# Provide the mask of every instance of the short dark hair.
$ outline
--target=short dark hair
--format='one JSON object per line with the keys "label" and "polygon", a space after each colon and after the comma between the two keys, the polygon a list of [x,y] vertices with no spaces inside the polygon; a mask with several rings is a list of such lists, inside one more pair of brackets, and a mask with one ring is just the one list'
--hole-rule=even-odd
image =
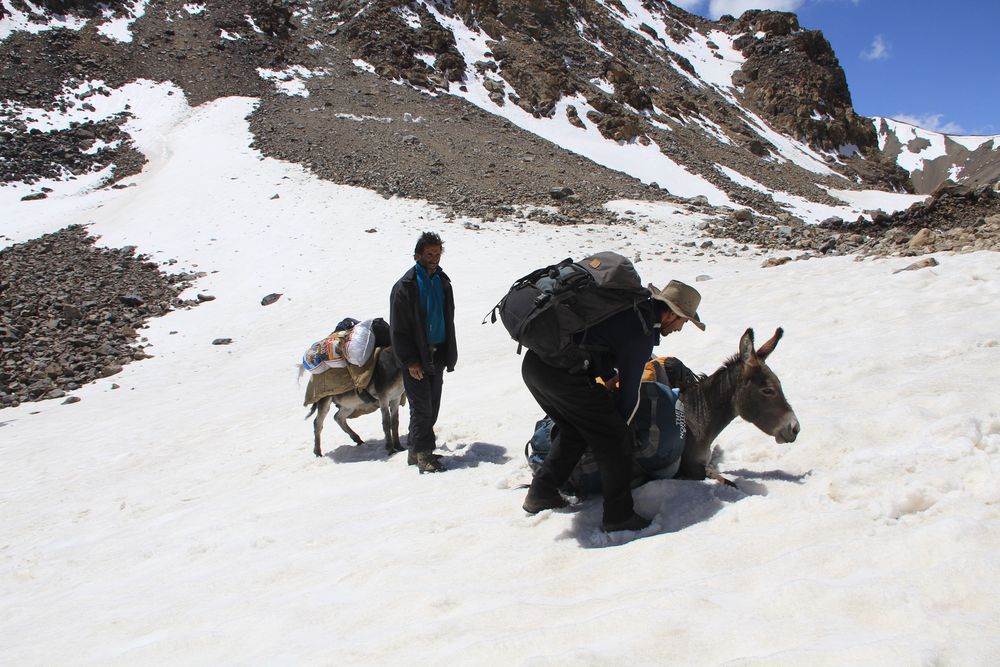
{"label": "short dark hair", "polygon": [[416,243],[414,254],[418,255],[422,253],[426,246],[433,246],[435,245],[443,247],[443,242],[441,238],[437,233],[425,231],[420,236]]}

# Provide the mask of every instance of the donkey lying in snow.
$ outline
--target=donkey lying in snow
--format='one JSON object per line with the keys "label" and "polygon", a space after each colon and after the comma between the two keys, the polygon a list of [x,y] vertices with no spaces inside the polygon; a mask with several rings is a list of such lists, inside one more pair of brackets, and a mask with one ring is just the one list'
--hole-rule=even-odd
{"label": "donkey lying in snow", "polygon": [[765,365],[765,359],[773,352],[784,331],[779,327],[771,338],[755,351],[753,330],[748,328],[741,338],[738,353],[725,362],[722,367],[710,376],[702,376],[697,383],[681,387],[680,397],[684,404],[687,433],[684,451],[677,477],[700,480],[708,476],[731,485],[708,466],[713,440],[738,416],[753,424],[780,443],[794,442],[800,430],[799,420],[784,396],[779,378]]}
{"label": "donkey lying in snow", "polygon": [[[794,442],[800,430],[798,419],[785,398],[778,378],[764,363],[784,332],[779,327],[771,339],[755,351],[752,328],[747,330],[740,339],[739,352],[725,362],[722,367],[710,376],[697,376],[685,368],[673,369],[677,375],[671,375],[663,365],[654,362],[657,383],[680,388],[680,401],[683,405],[684,428],[672,433],[659,430],[652,434],[658,417],[646,414],[650,424],[649,436],[657,453],[651,456],[648,447],[637,438],[633,452],[633,487],[654,479],[673,478],[699,480],[709,477],[731,486],[737,486],[709,467],[712,442],[738,416],[755,425],[780,443]],[[601,485],[599,469],[589,449],[576,465],[564,490],[580,498],[598,493]],[[536,430],[525,449],[529,464],[535,473],[550,450],[553,424],[549,419],[536,423]],[[675,437],[682,437],[680,459],[674,458]],[[665,438],[669,451],[658,451],[666,443],[660,438]],[[680,413],[670,412],[671,419],[675,419]]]}
{"label": "donkey lying in snow", "polygon": [[321,398],[312,405],[306,419],[317,413],[313,423],[314,437],[314,454],[318,457],[322,456],[321,445],[321,435],[324,421],[333,403],[338,409],[334,416],[335,420],[357,445],[362,445],[365,441],[346,424],[348,419],[381,410],[386,452],[390,454],[404,450],[399,441],[398,425],[399,419],[398,415],[399,407],[405,403],[402,369],[390,347],[376,349],[377,358],[371,382],[367,390],[376,402],[364,401],[355,390]]}

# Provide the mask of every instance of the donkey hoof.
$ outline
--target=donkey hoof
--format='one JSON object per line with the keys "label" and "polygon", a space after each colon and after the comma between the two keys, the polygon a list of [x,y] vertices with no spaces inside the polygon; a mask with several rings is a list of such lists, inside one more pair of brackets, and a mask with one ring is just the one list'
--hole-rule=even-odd
{"label": "donkey hoof", "polygon": [[706,466],[705,469],[706,477],[710,478],[721,484],[723,484],[732,488],[739,489],[736,483],[720,474],[719,472],[712,468]]}

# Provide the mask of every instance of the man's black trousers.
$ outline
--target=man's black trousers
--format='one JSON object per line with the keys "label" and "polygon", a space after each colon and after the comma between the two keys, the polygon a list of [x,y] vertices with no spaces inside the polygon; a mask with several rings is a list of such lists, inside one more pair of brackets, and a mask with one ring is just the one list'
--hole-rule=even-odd
{"label": "man's black trousers", "polygon": [[439,366],[436,373],[425,373],[422,380],[416,380],[410,376],[408,369],[404,367],[403,372],[404,387],[409,405],[410,417],[408,430],[407,445],[412,452],[432,452],[436,445],[436,436],[434,429],[439,413],[443,382],[443,372]]}
{"label": "man's black trousers", "polygon": [[522,377],[529,390],[542,409],[559,427],[550,452],[535,475],[531,487],[533,492],[549,495],[563,486],[588,445],[599,468],[604,499],[604,522],[613,523],[627,519],[633,514],[633,501],[631,492],[632,432],[618,411],[613,397],[608,390],[587,376],[575,375],[547,364],[536,354],[527,350],[522,363]]}

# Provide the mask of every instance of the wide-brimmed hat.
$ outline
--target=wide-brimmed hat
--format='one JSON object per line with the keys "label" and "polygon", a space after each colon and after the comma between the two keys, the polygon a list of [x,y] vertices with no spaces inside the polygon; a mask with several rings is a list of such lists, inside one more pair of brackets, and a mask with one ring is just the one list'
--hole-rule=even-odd
{"label": "wide-brimmed hat", "polygon": [[676,314],[690,321],[701,330],[705,330],[706,325],[700,321],[697,309],[700,304],[701,296],[697,290],[686,284],[672,279],[663,290],[659,290],[653,285],[649,283],[648,288],[652,294],[652,298],[662,301]]}

